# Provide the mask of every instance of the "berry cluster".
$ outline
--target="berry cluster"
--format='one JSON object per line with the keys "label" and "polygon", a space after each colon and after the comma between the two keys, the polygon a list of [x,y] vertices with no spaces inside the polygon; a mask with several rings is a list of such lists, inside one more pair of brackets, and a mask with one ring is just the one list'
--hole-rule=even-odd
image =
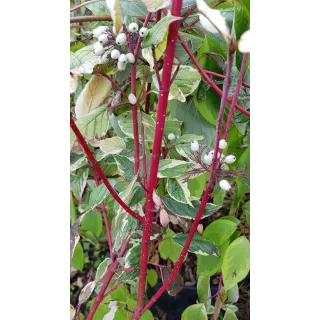
{"label": "berry cluster", "polygon": [[[219,160],[221,167],[222,170],[229,170],[229,168],[227,164],[231,164],[235,162],[237,158],[233,155],[229,155],[225,156],[222,154],[220,155],[219,151],[217,156]],[[213,150],[208,153],[204,155],[204,161],[207,165],[211,165],[214,157],[214,152]],[[220,188],[226,191],[230,191],[231,190],[231,186],[227,180],[221,180],[219,183]],[[199,152],[200,149],[199,144],[195,139],[191,144],[191,151],[195,152]],[[227,142],[223,139],[222,138],[219,142],[219,149],[224,150],[227,146]]]}
{"label": "berry cluster", "polygon": [[139,30],[138,24],[134,22],[128,26],[128,31],[122,32],[117,35],[115,33],[115,29],[111,30],[106,26],[100,26],[93,30],[93,37],[97,38],[98,42],[94,43],[94,54],[100,57],[100,63],[106,63],[110,60],[109,55],[115,61],[117,61],[117,66],[120,71],[125,70],[127,63],[131,63],[131,64],[135,62],[135,58],[132,52],[128,52],[128,48],[132,48],[136,42],[139,36],[142,38],[148,34],[148,28],[143,27]]}

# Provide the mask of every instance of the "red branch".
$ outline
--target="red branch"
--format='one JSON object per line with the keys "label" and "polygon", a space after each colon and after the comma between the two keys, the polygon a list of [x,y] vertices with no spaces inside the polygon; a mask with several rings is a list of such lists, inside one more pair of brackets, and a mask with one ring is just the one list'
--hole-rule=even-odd
{"label": "red branch", "polygon": [[248,52],[243,55],[243,58],[240,71],[239,74],[237,83],[232,101],[228,116],[227,120],[223,134],[223,139],[226,139],[229,129],[233,115],[235,110],[235,106],[237,101],[240,90],[241,84],[242,84],[242,80],[244,73],[245,67],[247,60],[248,56]]}
{"label": "red branch", "polygon": [[190,245],[193,237],[197,229],[197,227],[200,221],[211,193],[214,186],[214,179],[216,171],[218,166],[217,165],[219,160],[217,156],[218,154],[219,143],[223,117],[226,106],[227,98],[230,86],[231,80],[232,67],[233,57],[233,52],[229,52],[228,56],[227,69],[226,77],[224,81],[224,88],[222,97],[220,107],[216,129],[215,143],[214,150],[214,157],[210,172],[209,180],[206,187],[200,206],[190,230],[184,246],[178,259],[169,277],[168,278],[156,293],[148,302],[145,306],[143,312],[150,308],[153,304],[162,294],[173,280],[181,267]]}
{"label": "red branch", "polygon": [[[187,44],[185,43],[180,34],[178,34],[178,38],[181,44],[190,57],[193,62],[196,66],[198,70],[203,77],[208,83],[214,91],[215,90],[221,97],[222,95],[222,91],[210,78],[203,69],[191,50],[189,48]],[[237,104],[235,104],[235,108],[241,112],[249,117],[250,117],[250,112],[249,112]],[[233,101],[229,98],[226,99],[230,103]]]}
{"label": "red branch", "polygon": [[[138,290],[137,305],[132,319],[136,320],[140,318],[142,314],[146,282],[148,256],[148,252],[150,241],[150,235],[153,217],[152,212],[154,205],[152,197],[152,193],[157,184],[157,176],[160,158],[162,142],[166,117],[166,111],[170,86],[171,76],[175,52],[180,21],[177,21],[170,24],[166,50],[166,55],[164,60],[162,78],[161,83],[159,83],[159,92],[158,107],[155,131],[155,135],[152,152],[150,172],[148,186],[149,193],[147,194],[147,198],[144,227],[143,231],[140,264],[140,269]],[[180,17],[182,6],[182,0],[177,0],[172,2],[172,15]]]}
{"label": "red branch", "polygon": [[[104,298],[104,294],[110,283],[116,271],[116,269],[119,264],[119,262],[117,258],[116,260],[109,265],[105,280],[92,306],[86,319],[87,320],[92,320],[95,313],[98,307]],[[131,234],[130,234],[122,245],[118,254],[118,258],[122,257],[125,252],[130,240],[131,236]]]}
{"label": "red branch", "polygon": [[90,150],[85,140],[74,121],[71,116],[70,119],[70,125],[79,142],[84,150],[89,160],[91,165],[99,176],[112,196],[126,212],[136,219],[142,222],[145,220],[126,205],[113,188],[104,174],[103,170],[101,168],[95,158],[93,154]]}

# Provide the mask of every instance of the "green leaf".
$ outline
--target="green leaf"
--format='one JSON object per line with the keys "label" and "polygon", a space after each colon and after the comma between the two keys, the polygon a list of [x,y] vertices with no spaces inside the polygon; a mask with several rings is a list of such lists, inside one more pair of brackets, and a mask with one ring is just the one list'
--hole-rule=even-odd
{"label": "green leaf", "polygon": [[159,244],[158,248],[161,258],[165,259],[169,259],[175,262],[177,261],[180,255],[181,251],[181,247],[173,241],[173,236],[176,234],[170,229],[168,227],[163,235],[163,241]]}
{"label": "green leaf", "polygon": [[237,228],[237,224],[231,221],[220,219],[218,219],[209,224],[205,230],[203,234],[203,237],[212,241],[218,245],[219,246],[223,244],[226,240],[230,238],[230,237],[236,229]]}
{"label": "green leaf", "polygon": [[70,51],[70,70],[72,73],[81,74],[91,74],[93,71],[94,66],[99,63],[99,57],[94,54],[93,48],[93,44],[82,48],[74,53]]}
{"label": "green leaf", "polygon": [[170,1],[166,0],[142,0],[146,6],[148,11],[151,12],[155,12],[160,9],[162,9],[166,7],[170,4]]}
{"label": "green leaf", "polygon": [[218,117],[220,105],[220,101],[221,99],[219,95],[212,89],[211,88],[207,91],[204,89],[206,85],[205,83],[202,83],[195,92],[194,97],[194,102],[197,109],[204,118],[210,123],[214,125],[216,125]]}
{"label": "green leaf", "polygon": [[201,115],[196,108],[194,103],[194,99],[190,99],[190,101],[183,103],[177,100],[171,100],[169,103],[171,115],[172,117],[176,118],[184,123],[182,133],[195,134],[204,136],[204,140],[203,143],[207,145],[212,145],[214,140],[215,134],[215,127],[204,118]]}
{"label": "green leaf", "polygon": [[112,89],[112,84],[106,77],[93,75],[82,91],[76,102],[75,109],[76,118],[78,119],[81,118],[95,109],[108,97],[111,89]]}
{"label": "green leaf", "polygon": [[82,246],[80,242],[78,242],[75,248],[71,262],[71,265],[75,268],[80,271],[82,271],[84,266],[84,254]]}
{"label": "green leaf", "polygon": [[115,155],[113,156],[115,160],[119,170],[122,176],[127,180],[132,180],[134,176],[134,163],[132,159],[125,156],[119,155]]}
{"label": "green leaf", "polygon": [[184,161],[172,159],[166,159],[164,160],[160,160],[158,172],[158,177],[161,178],[173,178],[181,176],[184,173],[192,166],[192,163],[191,163]]}
{"label": "green leaf", "polygon": [[208,299],[211,295],[210,280],[210,276],[202,276],[200,275],[197,281],[197,290],[198,298],[199,302],[204,302],[205,308],[206,306],[206,311],[208,311],[210,310],[211,302],[212,298]]}
{"label": "green leaf", "polygon": [[236,303],[238,301],[239,297],[239,289],[237,284],[231,288],[227,291],[228,298],[228,302],[231,303]]}
{"label": "green leaf", "polygon": [[[179,32],[179,33],[183,40],[187,43],[188,47],[193,51],[191,52],[197,52],[200,47],[202,46],[204,39],[198,36],[182,32]],[[182,62],[180,63],[185,63],[189,60],[189,56],[188,54],[182,46],[180,42],[178,41],[176,46],[176,50],[175,55],[180,58],[178,59]]]}
{"label": "green leaf", "polygon": [[[169,196],[168,195],[161,198],[166,209],[174,214],[184,218],[190,219],[194,219],[198,211],[200,206],[200,202],[198,201],[192,201],[193,208],[190,205],[181,203],[176,201]],[[211,215],[215,212],[216,212],[221,208],[212,204],[208,203],[203,213],[202,218],[204,218]]]}
{"label": "green leaf", "polygon": [[96,1],[86,4],[85,7],[91,11],[94,16],[101,16],[110,15],[110,13],[106,5],[106,1],[104,0],[96,0]]}
{"label": "green leaf", "polygon": [[156,271],[153,269],[148,269],[147,274],[147,280],[149,284],[150,284],[152,288],[153,287],[157,284],[158,279],[158,275]]}
{"label": "green leaf", "polygon": [[76,199],[79,200],[81,199],[82,195],[86,185],[87,180],[89,173],[89,169],[86,169],[81,172],[78,173],[78,175],[72,174],[70,176],[70,186],[73,193]]}
{"label": "green leaf", "polygon": [[94,289],[96,284],[95,281],[90,281],[92,282],[87,283],[85,287],[81,290],[81,292],[79,296],[79,304],[83,304],[84,302],[88,300]]}
{"label": "green leaf", "polygon": [[95,277],[95,281],[97,282],[103,278],[107,271],[107,269],[110,263],[111,263],[111,259],[107,257],[100,263],[97,269],[97,271]]}
{"label": "green leaf", "polygon": [[[127,112],[117,117],[119,127],[124,134],[129,137],[133,139],[134,137],[133,133],[132,116],[131,112]],[[143,113],[143,120],[142,122],[144,126],[144,135],[145,141],[148,141],[153,142],[154,138],[155,126],[155,122],[153,118],[149,115],[145,113]],[[139,139],[141,143],[141,124],[140,117],[138,117],[138,121]]]}
{"label": "green leaf", "polygon": [[128,0],[121,0],[121,4],[123,15],[126,16],[134,17],[139,16],[146,16],[148,12],[147,11],[145,4],[140,1]]}
{"label": "green leaf", "polygon": [[[212,255],[219,256],[219,250],[217,246],[211,241],[206,240],[202,238],[199,234],[195,234],[192,240],[189,248],[188,251],[196,254],[201,255],[207,256]],[[184,234],[180,233],[178,234],[174,235],[173,240],[182,247],[184,247],[188,234]]]}
{"label": "green leaf", "polygon": [[203,193],[204,189],[205,189],[206,183],[208,179],[208,173],[204,173],[204,174],[198,176],[194,178],[190,178],[188,181],[188,187],[190,191],[191,196],[195,197],[199,199]]}
{"label": "green leaf", "polygon": [[122,150],[126,148],[126,146],[125,141],[121,138],[116,136],[114,137],[105,139],[100,141],[99,144],[100,149],[106,154],[108,155],[119,154]]}
{"label": "green leaf", "polygon": [[83,155],[78,158],[78,159],[73,162],[71,162],[70,169],[71,172],[75,171],[80,168],[84,166],[88,163],[88,160],[85,155]]}
{"label": "green leaf", "polygon": [[125,257],[125,263],[124,268],[134,268],[134,270],[130,271],[124,271],[120,274],[119,279],[124,282],[132,284],[134,284],[134,281],[138,278],[140,269],[139,267],[140,265],[141,243],[134,245],[133,247],[129,249]]}
{"label": "green leaf", "polygon": [[223,245],[219,246],[218,245],[220,256],[221,257],[213,256],[207,256],[197,255],[197,274],[207,276],[211,276],[218,272],[221,268],[221,267],[225,253],[229,245],[229,240],[227,240]]}
{"label": "green leaf", "polygon": [[111,15],[115,29],[115,33],[118,34],[123,24],[122,9],[121,5],[120,0],[115,0],[111,1],[107,1],[107,3],[106,3]]}
{"label": "green leaf", "polygon": [[[190,66],[184,65],[180,65],[179,71],[175,77],[173,82],[170,88],[168,100],[176,99],[182,102],[186,102],[186,97],[193,93],[197,88],[201,80],[201,76],[197,69]],[[155,88],[154,92],[159,94],[159,84],[155,73],[152,77]],[[177,69],[177,66],[174,66],[172,70],[172,76]],[[162,75],[162,69],[159,74]]]}
{"label": "green leaf", "polygon": [[97,237],[99,237],[102,231],[102,219],[101,212],[100,212],[96,210],[91,210],[93,211],[88,212],[84,217],[81,224],[81,228],[79,228],[83,231],[90,231]]}
{"label": "green leaf", "polygon": [[[79,210],[80,212],[89,211],[93,209],[98,205],[106,198],[109,193],[109,192],[104,184],[102,184],[94,188],[90,195],[87,203],[84,203],[84,202],[80,205]],[[109,179],[109,182],[113,188],[114,184],[115,186],[116,181],[113,179]]]}
{"label": "green leaf", "polygon": [[[173,133],[177,136],[176,137],[181,135],[181,133],[182,121],[180,121],[176,119],[170,119],[172,118],[167,116],[166,119],[164,131],[165,135],[168,136],[168,134]],[[174,141],[170,141],[171,143],[176,140],[172,140]]]}
{"label": "green leaf", "polygon": [[71,226],[74,224],[77,218],[77,214],[74,202],[73,195],[72,197],[72,192],[70,192],[70,220]]}
{"label": "green leaf", "polygon": [[186,143],[190,143],[194,140],[203,140],[204,138],[204,137],[200,135],[190,134],[185,134],[169,142],[173,145],[176,145]]}
{"label": "green leaf", "polygon": [[190,306],[182,313],[181,320],[189,320],[193,319],[200,320],[207,320],[207,316],[206,309],[204,304],[195,304]]}
{"label": "green leaf", "polygon": [[[75,122],[78,128],[84,137],[88,140],[98,139],[105,135],[109,127],[108,112],[106,106],[102,106],[95,109],[81,118],[76,121]],[[70,150],[71,150],[76,140],[76,137],[71,128],[70,130]]]}
{"label": "green leaf", "polygon": [[250,225],[250,200],[246,202],[243,206],[243,213],[245,214],[247,223]]}
{"label": "green leaf", "polygon": [[168,15],[163,18],[155,25],[150,29],[147,35],[142,43],[141,47],[144,48],[152,45],[156,45],[160,43],[161,43],[170,24],[171,23],[178,20],[180,20],[183,18],[172,16],[173,15]]}
{"label": "green leaf", "polygon": [[176,178],[172,178],[167,180],[167,190],[170,197],[179,202],[184,203],[191,205],[192,205],[189,199],[190,197],[190,192],[188,189],[187,183],[182,181],[184,180],[182,179]]}
{"label": "green leaf", "polygon": [[240,281],[244,279],[249,272],[250,250],[250,245],[246,237],[242,236],[231,243],[225,254],[222,266],[223,283],[224,283],[225,290],[229,290],[231,288]]}
{"label": "green leaf", "polygon": [[232,310],[228,308],[224,316],[223,320],[238,320],[237,316],[236,315]]}

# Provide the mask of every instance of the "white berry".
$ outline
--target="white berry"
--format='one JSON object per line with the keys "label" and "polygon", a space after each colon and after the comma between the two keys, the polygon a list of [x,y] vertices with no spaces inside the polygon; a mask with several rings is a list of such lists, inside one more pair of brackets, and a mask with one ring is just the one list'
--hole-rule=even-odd
{"label": "white berry", "polygon": [[127,60],[129,63],[134,63],[135,61],[134,55],[132,53],[128,53],[126,54]]}
{"label": "white berry", "polygon": [[168,136],[168,138],[170,141],[175,139],[175,135],[172,133],[171,132]]}
{"label": "white berry", "polygon": [[[213,150],[209,152],[209,154],[212,158],[213,160],[214,156],[214,150]],[[218,151],[218,155],[217,158],[219,159],[220,158],[220,154]]]}
{"label": "white berry", "polygon": [[137,99],[135,95],[131,93],[130,93],[128,97],[128,99],[130,103],[130,104],[135,105],[137,101]]}
{"label": "white berry", "polygon": [[120,33],[116,38],[116,43],[119,45],[125,44],[127,39],[127,38],[126,34],[122,33]]}
{"label": "white berry", "polygon": [[230,170],[229,169],[229,166],[227,164],[223,163],[221,166],[221,170],[226,171]]}
{"label": "white berry", "polygon": [[126,54],[120,54],[119,58],[119,62],[124,63],[124,64],[127,63],[128,60]]}
{"label": "white berry", "polygon": [[107,63],[109,59],[108,56],[108,52],[105,52],[101,57],[101,59],[100,59],[102,63]]}
{"label": "white berry", "polygon": [[212,159],[213,159],[211,155],[210,154],[206,154],[205,156],[204,154],[204,162],[209,165],[213,164],[212,163]]}
{"label": "white berry", "polygon": [[103,34],[99,36],[98,39],[102,44],[106,44],[109,40],[108,35],[107,34]]}
{"label": "white berry", "polygon": [[94,45],[94,54],[98,56],[101,56],[104,52],[105,50],[100,42],[96,42]]}
{"label": "white berry", "polygon": [[221,180],[219,183],[219,185],[222,190],[229,191],[231,188],[231,186],[227,180]]}
{"label": "white berry", "polygon": [[111,53],[111,58],[114,59],[118,59],[120,55],[120,51],[116,49],[113,49]]}
{"label": "white berry", "polygon": [[130,24],[128,28],[130,32],[137,32],[139,27],[138,28],[138,24],[134,22]]}
{"label": "white berry", "polygon": [[92,33],[93,33],[93,37],[98,38],[109,28],[106,26],[100,26],[98,27],[95,29],[94,29]]}
{"label": "white berry", "polygon": [[142,27],[139,31],[140,38],[141,37],[146,37],[148,33],[148,28]]}
{"label": "white berry", "polygon": [[118,61],[117,66],[120,71],[121,71],[125,70],[126,66],[126,63],[121,63],[123,62]]}
{"label": "white berry", "polygon": [[198,152],[199,150],[199,144],[195,139],[191,144],[191,150],[194,152]]}
{"label": "white berry", "polygon": [[225,161],[227,164],[231,164],[235,162],[236,161],[236,157],[233,155],[229,155],[225,157]]}
{"label": "white berry", "polygon": [[221,149],[225,149],[227,146],[227,142],[223,139],[222,138],[219,142],[219,148]]}

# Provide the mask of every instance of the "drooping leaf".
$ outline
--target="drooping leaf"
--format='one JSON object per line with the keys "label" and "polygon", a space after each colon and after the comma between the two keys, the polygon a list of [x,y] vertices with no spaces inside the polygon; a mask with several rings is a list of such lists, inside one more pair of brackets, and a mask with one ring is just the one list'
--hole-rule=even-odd
{"label": "drooping leaf", "polygon": [[[134,137],[133,133],[132,116],[131,112],[128,112],[123,114],[118,117],[118,123],[119,127],[124,134],[129,137],[133,139]],[[153,141],[154,139],[155,126],[155,122],[153,118],[149,115],[143,112],[143,116],[142,120],[144,128],[144,135],[145,141]],[[141,124],[140,117],[138,117],[139,137],[140,143],[141,141]]]}
{"label": "drooping leaf", "polygon": [[182,174],[186,172],[192,165],[191,163],[184,161],[172,159],[167,159],[163,160],[160,160],[160,162],[158,172],[158,177],[161,178],[173,178],[178,177]]}
{"label": "drooping leaf", "polygon": [[169,259],[175,262],[177,261],[179,257],[181,252],[181,248],[178,244],[173,241],[173,236],[176,234],[170,229],[168,227],[163,235],[163,241],[159,244],[158,248],[161,258],[165,259]]}
{"label": "drooping leaf", "polygon": [[214,140],[215,134],[215,127],[204,118],[196,108],[194,104],[194,99],[190,99],[190,101],[183,103],[177,100],[171,100],[169,103],[170,108],[171,116],[179,120],[183,121],[184,124],[182,133],[187,133],[191,134],[191,133],[204,136],[204,140],[203,143],[207,145],[212,145]]}
{"label": "drooping leaf", "polygon": [[119,279],[124,282],[133,284],[134,282],[137,278],[139,274],[140,268],[139,270],[140,263],[141,245],[140,243],[133,246],[133,247],[129,249],[125,257],[125,263],[124,268],[134,268],[134,270],[130,271],[124,271],[120,274]]}
{"label": "drooping leaf", "polygon": [[75,109],[76,118],[78,119],[89,113],[93,110],[97,108],[109,95],[110,91],[112,88],[112,84],[107,78],[100,76],[93,75],[82,91],[76,102]]}
{"label": "drooping leaf", "polygon": [[179,178],[171,178],[167,180],[167,190],[170,197],[179,202],[188,204],[191,206],[192,204],[189,199],[190,197],[190,192],[188,188],[187,182],[183,182],[183,179]]}
{"label": "drooping leaf", "polygon": [[218,219],[209,224],[206,228],[203,234],[204,238],[210,240],[211,240],[219,246],[223,244],[226,240],[230,238],[230,237],[236,229],[237,228],[237,224],[233,222],[228,220]]}
{"label": "drooping leaf", "polygon": [[109,11],[111,15],[115,29],[115,33],[118,34],[123,24],[122,9],[120,0],[108,0],[106,3]]}
{"label": "drooping leaf", "polygon": [[95,277],[95,281],[97,282],[101,280],[105,275],[107,271],[107,269],[110,263],[111,263],[111,259],[108,257],[107,257],[100,263],[97,269],[97,271]]}
{"label": "drooping leaf", "polygon": [[[162,201],[167,210],[168,210],[174,214],[184,218],[190,219],[194,219],[195,218],[197,213],[200,206],[200,202],[198,201],[192,201],[193,208],[190,205],[181,203],[176,201],[169,196],[168,195],[161,198]],[[216,212],[221,208],[213,204],[209,203],[208,203],[203,213],[202,218],[204,218],[211,215],[215,212]]]}
{"label": "drooping leaf", "polygon": [[156,45],[162,42],[163,39],[167,30],[168,30],[170,23],[174,22],[175,21],[181,20],[182,18],[170,15],[168,15],[164,17],[150,29],[147,35],[142,43],[141,47],[144,48],[152,45]]}
{"label": "drooping leaf", "polygon": [[82,195],[86,185],[87,180],[89,173],[89,171],[90,170],[86,169],[76,175],[75,174],[71,174],[70,177],[70,186],[73,193],[76,199],[79,200],[81,199]]}
{"label": "drooping leaf", "polygon": [[220,246],[218,246],[219,250],[220,257],[214,256],[209,256],[197,255],[197,274],[207,276],[211,276],[217,273],[221,268],[221,267],[225,253],[229,245],[229,241],[228,239],[225,243]]}
{"label": "drooping leaf", "polygon": [[156,271],[153,269],[148,269],[147,274],[147,280],[151,287],[154,287],[156,284],[158,279],[158,275]]}
{"label": "drooping leaf", "polygon": [[228,298],[228,302],[231,303],[236,303],[238,301],[239,297],[239,289],[237,284],[235,285],[227,291]]}
{"label": "drooping leaf", "polygon": [[[105,105],[95,109],[90,112],[76,121],[75,122],[78,128],[84,137],[88,140],[98,139],[105,135],[109,127],[109,123],[108,112]],[[70,130],[70,150],[71,150],[76,140],[76,137],[71,128]]]}
{"label": "drooping leaf", "polygon": [[210,277],[208,276],[199,276],[198,280],[197,281],[197,288],[198,300],[199,302],[203,302],[206,308],[206,311],[209,311],[211,304],[211,299],[212,298],[208,299],[211,295],[210,281]]}
{"label": "drooping leaf", "polygon": [[238,320],[237,316],[236,315],[232,310],[228,308],[224,316],[223,320]]}
{"label": "drooping leaf", "polygon": [[231,288],[240,281],[245,278],[249,271],[250,250],[250,246],[248,241],[246,237],[242,236],[232,242],[228,248],[225,254],[222,266],[223,283],[224,283],[225,290],[229,290]]}
{"label": "drooping leaf", "polygon": [[79,298],[79,304],[83,304],[84,302],[88,300],[92,293],[95,287],[96,282],[95,281],[91,281],[82,289]]}
{"label": "drooping leaf", "polygon": [[[189,248],[188,251],[196,254],[201,255],[207,256],[212,255],[219,256],[219,250],[217,246],[211,241],[202,238],[199,234],[195,234],[192,240]],[[188,234],[184,234],[180,233],[178,234],[174,235],[173,240],[182,247],[184,247]]]}
{"label": "drooping leaf", "polygon": [[79,241],[75,247],[71,261],[71,265],[75,268],[80,271],[82,271],[84,266],[84,254],[82,246],[80,242]]}
{"label": "drooping leaf", "polygon": [[183,313],[182,312],[181,320],[188,320],[192,319],[203,320],[207,320],[207,315],[205,305],[201,303],[202,304],[196,304],[192,305],[185,309]]}
{"label": "drooping leaf", "polygon": [[84,47],[74,53],[70,51],[70,72],[74,74],[91,74],[93,71],[94,66],[99,63],[99,57],[95,55],[93,49],[93,45],[89,45],[89,46]]}
{"label": "drooping leaf", "polygon": [[119,170],[121,174],[124,178],[128,180],[132,180],[134,176],[134,163],[132,158],[129,158],[125,156],[119,155],[115,155],[113,156],[115,160]]}
{"label": "drooping leaf", "polygon": [[[178,271],[173,280],[171,281],[169,285],[166,289],[169,295],[171,296],[175,296],[183,289],[184,285],[184,280]],[[168,267],[164,266],[166,267],[161,267],[160,270],[162,281],[164,284],[166,281],[169,277],[172,271],[173,270],[169,267]]]}
{"label": "drooping leaf", "polygon": [[[82,203],[79,208],[79,211],[82,212],[86,211],[87,212],[94,209],[97,205],[98,205],[106,198],[109,193],[109,192],[104,184],[102,184],[94,188],[90,195],[87,203]],[[114,179],[109,179],[111,186],[114,186],[116,182]]]}
{"label": "drooping leaf", "polygon": [[102,151],[106,154],[108,155],[119,154],[126,146],[125,141],[121,138],[116,136],[114,137],[105,139],[100,141],[99,146]]}
{"label": "drooping leaf", "polygon": [[156,12],[156,11],[164,8],[168,6],[171,2],[170,0],[142,0],[143,2],[146,6],[148,11],[151,12]]}
{"label": "drooping leaf", "polygon": [[[169,100],[176,99],[182,102],[186,102],[186,97],[193,93],[199,85],[201,78],[201,76],[197,69],[190,66],[184,65],[180,65],[179,70],[170,88],[169,95]],[[159,85],[155,73],[152,77],[154,85],[156,90],[153,92],[159,93]],[[172,68],[172,75],[176,72],[177,66]],[[160,76],[162,73],[160,70]]]}

